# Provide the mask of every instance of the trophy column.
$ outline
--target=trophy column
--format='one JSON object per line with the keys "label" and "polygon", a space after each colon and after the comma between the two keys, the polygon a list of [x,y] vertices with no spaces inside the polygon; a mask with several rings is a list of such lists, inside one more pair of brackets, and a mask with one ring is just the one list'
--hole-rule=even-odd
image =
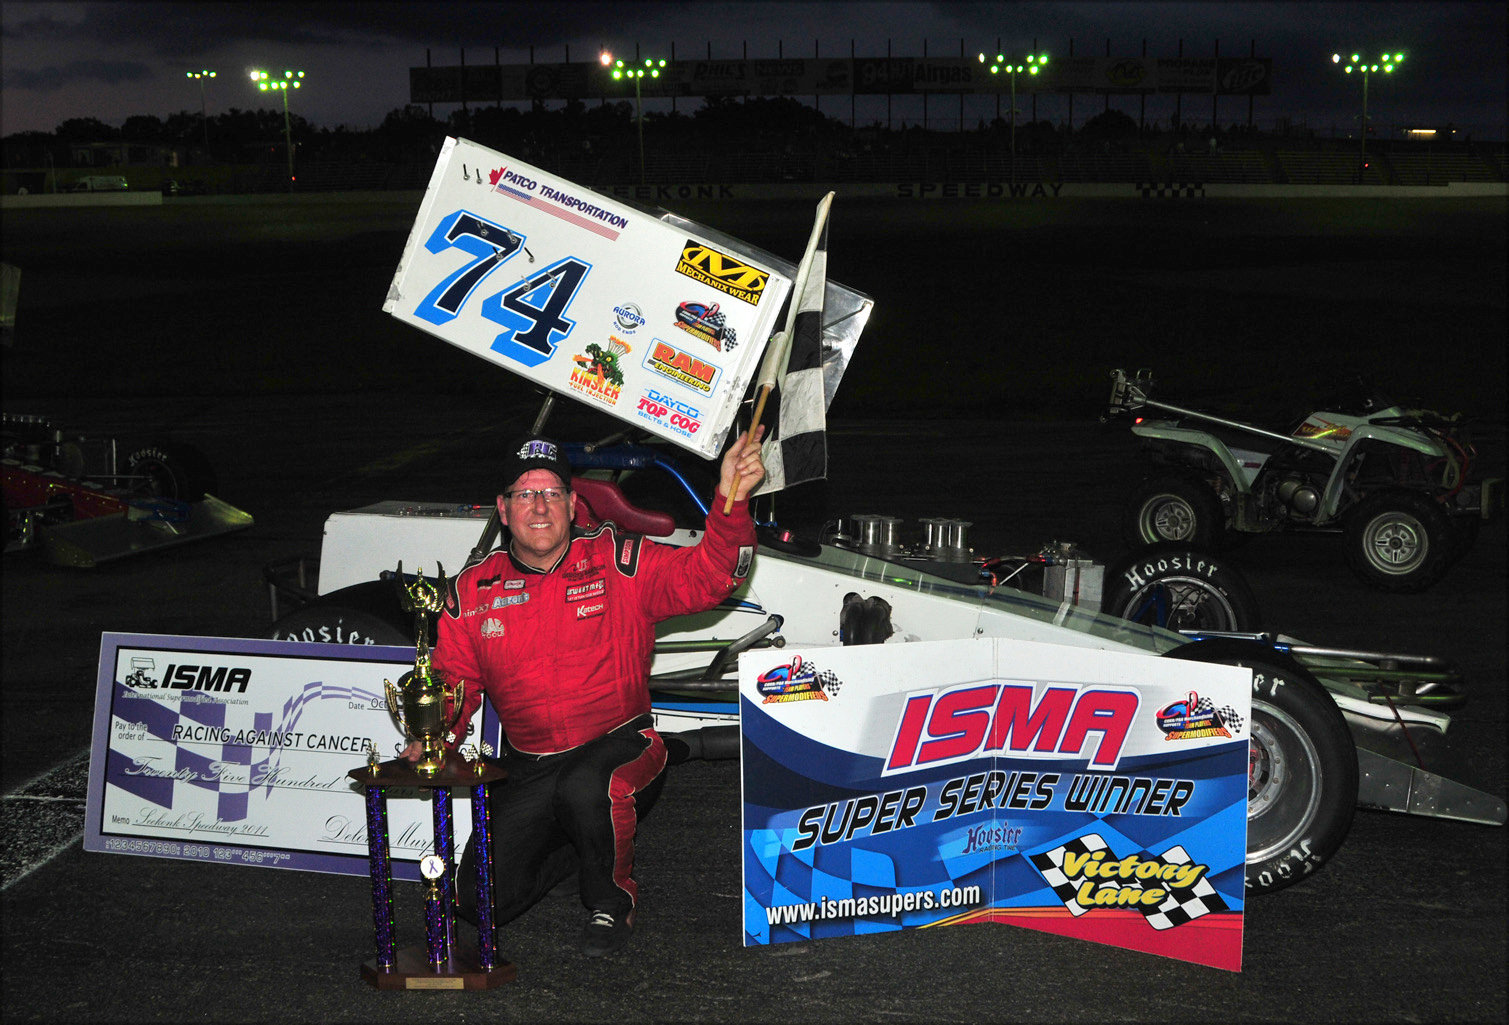
{"label": "trophy column", "polygon": [[[412,764],[399,759],[364,766],[347,773],[366,790],[369,857],[377,956],[361,965],[362,978],[378,989],[488,989],[513,981],[517,974],[515,966],[498,958],[493,935],[490,827],[485,791],[487,784],[507,777],[503,767],[478,761],[470,764],[457,754],[447,752],[439,771],[420,775]],[[387,812],[387,791],[394,786],[432,789],[435,850],[421,861],[421,871],[427,881],[425,943],[396,949]],[[477,838],[478,941],[475,948],[457,941],[454,884],[455,855],[451,788],[460,786],[471,789],[474,834]]]}

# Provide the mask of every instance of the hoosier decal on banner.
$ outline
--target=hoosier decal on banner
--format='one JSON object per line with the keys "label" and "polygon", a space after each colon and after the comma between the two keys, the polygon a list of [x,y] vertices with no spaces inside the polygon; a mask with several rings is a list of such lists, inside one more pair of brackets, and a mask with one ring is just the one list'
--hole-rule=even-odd
{"label": "hoosier decal on banner", "polygon": [[1250,671],[1241,668],[1004,639],[984,639],[747,652],[740,659],[743,791],[745,942],[759,944],[968,923],[1002,922],[1239,971],[1245,872]]}

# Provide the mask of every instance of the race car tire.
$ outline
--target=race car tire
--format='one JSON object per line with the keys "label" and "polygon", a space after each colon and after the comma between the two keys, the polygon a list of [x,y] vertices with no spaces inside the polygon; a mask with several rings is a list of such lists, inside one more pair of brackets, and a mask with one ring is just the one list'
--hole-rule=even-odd
{"label": "race car tire", "polygon": [[[271,627],[269,635],[272,639],[305,642],[414,646],[413,615],[402,611],[392,581],[375,580],[334,591],[278,619]],[[430,619],[430,642],[435,642],[434,621]]]}
{"label": "race car tire", "polygon": [[196,501],[218,489],[218,481],[209,461],[198,449],[186,444],[153,444],[128,454],[125,464],[128,474],[138,479],[133,481],[131,490],[144,496],[182,501]]}
{"label": "race car tire", "polygon": [[1342,714],[1321,684],[1292,658],[1254,641],[1214,639],[1184,645],[1166,653],[1166,657],[1239,666],[1253,669],[1250,735],[1246,888],[1252,894],[1272,893],[1305,879],[1330,860],[1345,840],[1355,811],[1360,773],[1354,743]]}
{"label": "race car tire", "polygon": [[1223,557],[1182,544],[1167,543],[1146,547],[1130,553],[1108,566],[1105,572],[1101,608],[1106,613],[1141,624],[1162,626],[1174,630],[1198,630],[1244,632],[1260,632],[1262,619],[1258,602],[1241,573]]}
{"label": "race car tire", "polygon": [[1132,493],[1122,513],[1122,538],[1131,548],[1172,541],[1209,550],[1219,547],[1226,532],[1224,511],[1216,494],[1204,483],[1191,477],[1179,475],[1168,475],[1147,479]]}
{"label": "race car tire", "polygon": [[1407,593],[1425,590],[1438,581],[1453,562],[1452,555],[1456,545],[1448,516],[1438,503],[1417,492],[1401,489],[1387,489],[1368,495],[1351,510],[1345,525],[1345,542],[1349,565],[1362,580],[1378,590]]}

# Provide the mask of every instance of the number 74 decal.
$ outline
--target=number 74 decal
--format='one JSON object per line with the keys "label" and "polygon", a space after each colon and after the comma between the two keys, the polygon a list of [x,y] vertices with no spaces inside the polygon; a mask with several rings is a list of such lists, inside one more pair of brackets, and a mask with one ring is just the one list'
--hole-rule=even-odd
{"label": "number 74 decal", "polygon": [[[566,257],[482,300],[480,316],[501,326],[503,330],[492,340],[491,349],[528,367],[535,367],[551,358],[557,345],[569,336],[576,322],[564,316],[592,266],[576,257]],[[491,272],[511,259],[524,246],[525,236],[462,209],[442,218],[424,246],[433,255],[454,248],[475,258],[437,284],[414,309],[414,316],[438,326],[452,321]]]}

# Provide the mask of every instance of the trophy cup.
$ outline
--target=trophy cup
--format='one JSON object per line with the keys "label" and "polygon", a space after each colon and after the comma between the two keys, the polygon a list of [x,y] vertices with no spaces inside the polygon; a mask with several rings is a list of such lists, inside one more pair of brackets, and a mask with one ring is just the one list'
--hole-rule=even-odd
{"label": "trophy cup", "polygon": [[[402,609],[414,615],[416,642],[414,668],[402,676],[396,686],[384,678],[389,712],[410,741],[418,741],[423,749],[421,760],[414,767],[421,777],[432,777],[439,772],[446,759],[445,738],[455,727],[461,716],[463,680],[450,687],[443,675],[432,667],[426,614],[439,612],[442,607],[441,589],[446,585],[443,567],[439,567],[439,587],[424,579],[421,566],[412,585],[402,586],[402,562],[397,569]],[[449,700],[455,712],[447,723],[446,704]]]}
{"label": "trophy cup", "polygon": [[[464,756],[446,752],[445,739],[459,724],[463,681],[451,686],[432,668],[426,614],[441,609],[441,591],[419,572],[414,585],[402,586],[402,563],[397,570],[404,610],[415,614],[416,648],[414,667],[395,684],[384,679],[389,712],[410,741],[419,741],[424,753],[416,765],[401,757],[381,763],[370,750],[367,764],[347,774],[365,793],[369,863],[375,935],[375,957],[361,965],[362,978],[378,989],[489,989],[515,980],[516,968],[498,955],[493,934],[491,828],[486,786],[508,775],[500,765],[484,762],[471,746]],[[418,788],[430,791],[435,849],[421,860],[420,869],[426,885],[424,946],[399,948],[396,943],[392,864],[387,809],[390,788]],[[470,790],[472,826],[476,849],[478,939],[475,947],[458,942],[455,911],[455,851],[451,787]],[[455,711],[447,723],[446,702],[450,701]],[[444,571],[440,567],[439,586],[444,587]]]}

